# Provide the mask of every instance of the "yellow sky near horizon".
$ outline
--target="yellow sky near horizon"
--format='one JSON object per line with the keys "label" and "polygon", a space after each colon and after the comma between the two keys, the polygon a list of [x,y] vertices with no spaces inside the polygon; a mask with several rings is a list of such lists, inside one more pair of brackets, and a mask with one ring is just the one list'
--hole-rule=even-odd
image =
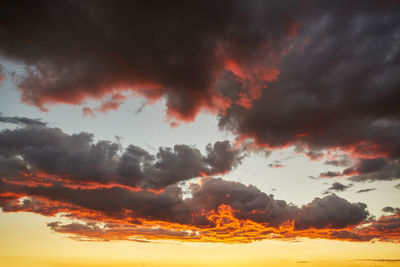
{"label": "yellow sky near horizon", "polygon": [[66,235],[53,233],[45,224],[56,219],[29,213],[0,213],[0,266],[31,267],[53,267],[70,266],[74,267],[109,266],[157,266],[166,267],[173,266],[177,267],[182,266],[275,266],[347,266],[351,267],[374,266],[400,266],[400,261],[382,261],[386,260],[400,260],[400,245],[386,242],[368,242],[364,243],[327,240],[302,239],[296,242],[292,241],[267,240],[245,244],[226,244],[175,242],[168,241],[147,243],[124,241],[102,242],[93,242],[70,240]]}

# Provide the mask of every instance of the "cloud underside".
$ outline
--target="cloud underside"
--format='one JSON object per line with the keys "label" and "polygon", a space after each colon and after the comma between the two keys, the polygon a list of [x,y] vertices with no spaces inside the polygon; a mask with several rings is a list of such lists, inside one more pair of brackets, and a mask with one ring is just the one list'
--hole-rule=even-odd
{"label": "cloud underside", "polygon": [[[130,94],[141,95],[150,103],[164,97],[166,101],[166,116],[172,124],[194,120],[199,112],[206,110],[217,115],[220,128],[232,132],[239,141],[253,140],[254,149],[262,148],[275,149],[293,146],[313,160],[327,158],[326,165],[345,168],[320,173],[321,178],[346,177],[353,182],[395,180],[400,178],[400,48],[400,6],[388,2],[362,1],[204,1],[193,3],[182,1],[145,1],[16,1],[3,4],[0,13],[0,57],[25,65],[25,72],[5,73],[1,66],[0,82],[6,77],[11,78],[17,86],[23,102],[45,111],[53,104],[83,104],[90,98],[100,102],[98,107],[82,106],[82,112],[87,115],[116,110]],[[218,242],[244,242],[272,238],[321,238],[360,241],[380,240],[398,242],[400,230],[400,215],[397,209],[377,219],[370,217],[365,204],[349,202],[331,193],[300,207],[276,199],[253,186],[214,178],[230,171],[239,165],[246,153],[246,148],[238,148],[225,141],[209,144],[203,154],[199,149],[185,145],[177,145],[172,148],[161,147],[155,155],[134,144],[122,149],[118,143],[106,141],[93,142],[93,134],[83,133],[70,135],[39,120],[0,115],[0,122],[18,124],[20,128],[0,132],[0,204],[3,212],[27,211],[49,216],[61,216],[74,222],[52,222],[47,225],[53,230],[83,240],[142,240],[165,239]],[[327,190],[346,191],[351,185],[335,183]],[[279,162],[270,163],[271,168],[285,167]],[[339,150],[341,158],[331,156],[334,150]],[[374,190],[370,188],[357,191],[361,193]]]}
{"label": "cloud underside", "polygon": [[162,148],[154,155],[137,146],[131,145],[124,149],[117,143],[106,141],[93,142],[93,134],[83,133],[68,135],[58,128],[52,128],[45,125],[28,124],[12,130],[6,129],[0,132],[0,206],[4,212],[31,212],[47,216],[60,218],[48,224],[53,231],[67,234],[72,238],[80,240],[122,240],[147,241],[164,239],[188,241],[237,243],[268,239],[320,238],[359,241],[377,240],[398,242],[400,217],[397,209],[386,210],[393,213],[377,219],[371,218],[364,203],[351,203],[333,194],[318,198],[301,207],[276,199],[253,186],[212,177],[231,170],[241,163],[244,156],[241,148],[234,147],[226,140],[206,147],[204,156],[197,148],[179,144],[172,148]]}
{"label": "cloud underside", "polygon": [[[203,1],[195,4],[182,1],[155,2],[109,1],[105,2],[79,1],[12,1],[3,5],[0,14],[0,56],[24,64],[25,72],[10,74],[20,91],[22,101],[46,111],[52,104],[81,104],[90,98],[101,101],[98,107],[82,107],[83,114],[90,115],[117,109],[130,94],[143,95],[150,103],[163,97],[166,101],[166,116],[173,126],[180,122],[193,120],[200,111],[206,110],[219,116],[219,128],[233,132],[239,140],[252,139],[256,145],[272,149],[293,146],[314,160],[326,156],[325,151],[337,149],[349,154],[351,166],[342,172],[329,170],[321,174],[321,177],[348,176],[354,181],[394,180],[400,178],[400,89],[400,52],[399,48],[400,5],[373,1],[322,1],[267,1]],[[329,159],[336,166],[350,163]]]}

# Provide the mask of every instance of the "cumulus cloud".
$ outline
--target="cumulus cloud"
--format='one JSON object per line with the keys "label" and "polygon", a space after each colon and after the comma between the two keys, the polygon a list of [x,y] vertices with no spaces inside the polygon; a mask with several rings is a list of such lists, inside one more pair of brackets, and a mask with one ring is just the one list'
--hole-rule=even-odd
{"label": "cumulus cloud", "polygon": [[382,210],[383,212],[392,213],[399,213],[400,215],[400,209],[398,208],[396,208],[388,206],[386,208],[385,206]]}
{"label": "cumulus cloud", "polygon": [[[250,110],[234,103],[224,113],[219,115],[219,127],[234,132],[241,139],[251,138],[261,146],[272,148],[298,147],[312,159],[321,158],[325,150],[336,149],[349,154],[350,158],[364,160],[357,168],[366,175],[352,180],[385,180],[398,179],[400,144],[399,89],[400,81],[398,77],[400,57],[398,32],[400,28],[399,5],[380,5],[373,1],[353,1],[349,6],[345,1],[325,2],[311,2],[308,17],[300,17],[301,24],[290,48],[281,55],[277,67],[280,72],[278,79],[269,83],[267,88],[258,99],[254,100]],[[344,159],[329,159],[326,164],[349,168],[353,162]],[[341,173],[331,171],[321,175],[325,177],[335,177]],[[235,78],[225,76],[229,80]],[[384,169],[387,164],[391,166]]]}
{"label": "cumulus cloud", "polygon": [[320,178],[345,177],[352,181],[358,182],[386,180],[393,180],[400,179],[400,165],[398,159],[388,160],[383,157],[379,157],[375,158],[360,158],[356,160],[354,158],[355,163],[350,167],[346,168],[342,171],[328,171],[324,172],[319,175]]}
{"label": "cumulus cloud", "polygon": [[[276,73],[267,61],[261,62],[272,53],[278,52],[281,42],[295,33],[292,29],[301,5],[290,1],[275,1],[267,3],[260,1],[203,1],[195,4],[182,1],[171,1],[164,3],[157,1],[144,2],[120,1],[98,2],[64,1],[44,1],[34,3],[23,1],[8,2],[4,4],[0,15],[1,19],[0,29],[4,37],[0,47],[0,54],[6,58],[24,63],[26,67],[25,73],[17,78],[17,83],[21,92],[23,101],[45,110],[47,104],[57,103],[78,104],[89,98],[102,99],[117,92],[130,91],[141,93],[150,99],[164,97],[167,101],[168,114],[183,120],[190,120],[203,108],[218,110],[222,99],[213,88],[216,79],[226,70],[245,76],[248,70],[242,71],[242,64],[255,70],[253,74],[268,80],[275,79]],[[256,90],[250,89],[239,96],[241,102],[247,107],[259,92]],[[101,111],[117,108],[118,102],[109,103],[98,108]]]}
{"label": "cumulus cloud", "polygon": [[[199,111],[205,109],[219,113],[219,127],[235,132],[239,138],[252,138],[258,144],[273,148],[295,145],[306,148],[307,154],[312,159],[321,158],[323,149],[338,148],[350,152],[352,157],[363,156],[384,157],[390,160],[400,157],[398,90],[399,54],[399,6],[380,4],[375,1],[330,2],[310,1],[306,3],[287,1],[203,1],[194,5],[183,1],[134,3],[130,1],[91,2],[71,1],[39,1],[34,4],[23,1],[12,1],[2,7],[0,30],[5,38],[0,47],[0,53],[4,58],[24,63],[27,71],[22,75],[15,75],[23,101],[44,109],[50,104],[61,103],[78,104],[89,98],[99,99],[102,103],[96,108],[83,107],[83,112],[90,115],[116,109],[125,98],[124,91],[143,94],[150,102],[164,96],[167,107],[167,118],[191,121]],[[333,161],[329,164],[346,164]]]}
{"label": "cumulus cloud", "polygon": [[[215,174],[228,172],[240,163],[243,156],[242,150],[233,147],[227,140],[206,146],[207,155],[203,155],[198,149],[185,145],[176,145],[172,148],[162,148],[154,155],[134,144],[121,151],[118,144],[107,141],[93,142],[93,135],[88,133],[66,134],[60,128],[27,125],[13,130],[6,129],[0,132],[0,206],[4,212],[28,211],[48,216],[62,215],[72,220],[72,224],[50,223],[49,227],[56,232],[67,233],[78,239],[108,240],[121,239],[135,240],[170,239],[218,242],[248,242],[268,238],[284,238],[311,237],[349,239],[348,234],[338,235],[338,231],[346,231],[352,235],[351,240],[371,240],[370,236],[360,235],[354,231],[355,227],[360,227],[369,221],[367,207],[362,203],[351,203],[333,194],[320,198],[300,207],[274,198],[251,185],[210,177]],[[184,198],[180,182],[199,176],[209,176],[189,183],[190,196]],[[316,231],[318,236],[310,235]]]}
{"label": "cumulus cloud", "polygon": [[[385,162],[379,163],[379,165],[375,165],[369,166],[365,168],[361,168],[362,166],[356,166],[352,168],[344,170],[344,174],[349,175],[353,175],[349,179],[353,181],[370,181],[389,180],[393,180],[400,179],[400,167],[399,160],[393,160],[395,161]],[[365,162],[366,160],[361,161]],[[347,173],[345,172],[350,171]]]}
{"label": "cumulus cloud", "polygon": [[156,155],[151,154],[138,146],[130,145],[120,154],[120,144],[108,141],[99,141],[95,143],[92,134],[81,132],[83,133],[68,135],[58,128],[52,128],[41,125],[37,127],[32,126],[36,121],[24,118],[13,118],[16,120],[30,123],[30,127],[23,127],[12,130],[6,129],[0,132],[0,163],[11,167],[4,166],[4,170],[12,171],[11,166],[19,166],[15,170],[25,169],[27,174],[41,172],[54,177],[55,180],[59,179],[84,183],[119,184],[133,187],[152,188],[160,189],[176,183],[200,176],[222,174],[230,171],[240,164],[244,155],[242,149],[233,147],[228,141],[217,142],[213,145],[209,144],[206,148],[207,154],[203,156],[199,149],[186,145],[176,145],[172,148],[160,147]]}
{"label": "cumulus cloud", "polygon": [[[400,179],[400,129],[399,104],[400,94],[399,5],[380,4],[375,1],[295,1],[203,1],[195,4],[179,1],[137,3],[129,1],[87,2],[73,1],[16,1],[5,3],[0,11],[0,57],[25,64],[25,72],[12,74],[24,102],[46,111],[52,103],[83,104],[88,98],[101,101],[96,108],[82,107],[83,114],[90,115],[117,109],[129,94],[139,94],[152,102],[162,97],[166,100],[167,118],[179,121],[192,121],[198,112],[205,109],[218,114],[219,128],[233,132],[240,142],[251,138],[253,147],[273,149],[295,146],[295,153],[303,153],[313,160],[324,159],[325,151],[333,149],[348,154],[348,158],[328,158],[327,165],[346,169],[322,172],[319,177],[347,176],[352,182]],[[374,240],[399,240],[398,212],[375,219],[370,218],[365,204],[349,202],[333,194],[318,198],[300,207],[275,198],[252,186],[210,177],[190,184],[190,197],[183,198],[180,183],[202,176],[214,176],[229,172],[241,163],[245,151],[224,141],[208,145],[205,154],[187,144],[160,148],[153,154],[136,145],[130,145],[121,152],[118,144],[108,141],[95,142],[91,133],[66,134],[61,129],[48,127],[40,121],[18,117],[1,117],[0,121],[23,126],[14,130],[0,131],[0,205],[5,212],[28,211],[51,216],[61,213],[80,221],[70,224],[50,223],[50,229],[83,237],[107,238],[146,237],[220,241],[225,240],[257,240],[265,238],[287,238],[300,236],[365,241]],[[346,186],[336,182],[329,190],[344,191]]]}

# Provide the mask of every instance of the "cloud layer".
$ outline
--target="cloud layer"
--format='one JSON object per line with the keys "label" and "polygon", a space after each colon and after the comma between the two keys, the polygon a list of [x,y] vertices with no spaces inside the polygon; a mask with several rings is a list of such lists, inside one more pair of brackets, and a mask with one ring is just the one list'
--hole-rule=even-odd
{"label": "cloud layer", "polygon": [[[233,147],[226,141],[207,146],[205,155],[195,148],[184,145],[177,145],[172,148],[161,148],[155,156],[137,146],[131,145],[122,150],[118,144],[106,141],[93,142],[93,135],[88,133],[66,134],[61,129],[40,125],[26,125],[12,130],[6,129],[0,132],[0,206],[4,212],[28,211],[48,216],[61,216],[73,220],[71,224],[59,222],[50,223],[48,227],[57,232],[67,233],[76,239],[109,240],[121,239],[136,240],[167,239],[216,242],[248,242],[268,238],[295,238],[302,237],[340,239],[363,241],[374,239],[397,241],[399,235],[382,225],[382,220],[397,219],[397,214],[371,221],[366,205],[362,203],[351,203],[333,194],[318,198],[301,207],[276,199],[253,186],[209,176],[227,172],[239,164],[243,156],[242,151]],[[184,197],[184,181],[189,181],[187,197]]]}
{"label": "cloud layer", "polygon": [[[399,48],[400,5],[389,2],[356,0],[328,2],[314,1],[204,1],[195,4],[181,1],[135,3],[131,1],[86,2],[77,1],[11,1],[2,6],[0,29],[1,37],[0,54],[7,59],[22,62],[26,67],[25,73],[13,74],[24,102],[46,110],[50,103],[82,104],[86,99],[97,99],[102,102],[95,108],[83,107],[83,113],[87,115],[115,110],[130,93],[140,94],[153,101],[162,97],[166,99],[167,115],[173,125],[180,121],[192,121],[200,110],[208,110],[218,114],[220,128],[232,131],[241,140],[251,138],[260,146],[271,148],[295,146],[313,159],[322,158],[324,150],[335,149],[350,153],[350,157],[362,160],[382,157],[386,163],[380,170],[354,173],[353,181],[399,179],[400,138],[399,78],[400,54]],[[328,172],[326,176],[332,177],[336,173]]]}

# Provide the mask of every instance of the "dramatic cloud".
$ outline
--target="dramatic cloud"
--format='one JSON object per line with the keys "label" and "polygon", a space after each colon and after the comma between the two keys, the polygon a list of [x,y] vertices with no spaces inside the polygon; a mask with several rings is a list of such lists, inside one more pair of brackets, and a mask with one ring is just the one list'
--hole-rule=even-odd
{"label": "dramatic cloud", "polygon": [[398,48],[400,23],[400,5],[358,0],[353,2],[289,1],[203,1],[196,4],[179,1],[138,3],[130,1],[86,2],[76,1],[40,1],[36,2],[14,1],[6,3],[1,10],[0,30],[2,38],[0,54],[7,59],[25,63],[27,73],[14,75],[25,102],[46,109],[47,104],[59,103],[78,104],[91,97],[103,101],[97,108],[83,107],[83,113],[89,115],[116,109],[127,96],[124,92],[142,94],[150,101],[163,97],[167,100],[167,119],[191,121],[200,110],[205,109],[219,113],[219,127],[235,132],[239,139],[253,138],[257,144],[273,148],[295,145],[306,150],[311,159],[321,158],[323,149],[338,148],[351,153],[352,157],[384,157],[390,160],[400,158],[399,81],[400,52]]}
{"label": "dramatic cloud", "polygon": [[[203,178],[200,184],[192,184],[192,198],[182,199],[180,187],[170,186],[160,193],[145,191],[135,191],[120,187],[83,189],[70,187],[72,185],[53,182],[49,185],[23,185],[2,181],[0,185],[0,202],[3,212],[29,211],[49,216],[60,214],[75,221],[69,224],[54,222],[47,224],[54,231],[68,234],[73,238],[80,240],[143,240],[166,239],[215,242],[249,242],[269,238],[295,238],[299,237],[341,239],[357,241],[365,241],[376,239],[394,241],[399,238],[398,232],[389,231],[388,221],[392,225],[392,215],[380,218],[371,225],[371,221],[366,219],[368,214],[364,203],[351,203],[334,195],[318,198],[300,208],[269,196],[252,186],[246,186],[240,183],[211,178]],[[381,234],[377,229],[386,233]]]}
{"label": "dramatic cloud", "polygon": [[345,175],[353,175],[349,179],[353,181],[368,181],[387,180],[391,180],[400,179],[400,167],[399,160],[391,161],[389,162],[381,161],[379,157],[378,159],[368,160],[362,160],[360,165],[355,165],[357,166],[344,170],[343,173]]}
{"label": "dramatic cloud", "polygon": [[[377,240],[398,242],[400,238],[400,216],[398,209],[386,207],[385,211],[391,213],[376,219],[370,217],[365,203],[352,203],[333,194],[326,195],[300,207],[274,198],[255,187],[214,177],[229,172],[239,165],[247,152],[291,147],[311,160],[322,160],[333,169],[322,172],[320,178],[342,177],[354,182],[399,180],[400,176],[400,14],[400,4],[371,0],[337,1],[239,1],[233,0],[191,2],[183,1],[112,1],[42,0],[33,2],[18,0],[5,3],[0,10],[0,57],[23,65],[25,69],[9,75],[18,87],[23,102],[45,111],[53,104],[81,104],[83,114],[92,116],[117,109],[129,97],[140,94],[149,102],[166,99],[166,118],[174,127],[181,121],[191,121],[202,110],[217,114],[219,128],[233,133],[237,140],[233,146],[228,140],[207,145],[204,153],[192,146],[161,147],[154,154],[134,144],[123,149],[116,142],[96,141],[91,133],[66,134],[60,128],[51,128],[39,120],[0,116],[0,122],[17,124],[19,128],[0,131],[0,206],[4,212],[26,211],[51,216],[64,216],[73,222],[50,222],[48,228],[78,239],[103,240],[123,239],[145,241],[155,239],[168,239],[219,242],[247,242],[268,238],[292,238],[303,237],[363,241]],[[327,191],[342,192],[351,186],[335,182]],[[90,99],[99,101],[98,106],[88,107],[84,102]],[[268,164],[270,168],[283,167],[279,161]],[[366,188],[356,193],[368,192],[374,188]]]}
{"label": "dramatic cloud", "polygon": [[359,182],[368,181],[389,180],[393,180],[400,179],[400,168],[399,159],[387,161],[384,157],[379,157],[370,159],[368,158],[361,158],[355,161],[354,165],[345,169],[341,172],[337,171],[330,171],[324,172],[319,175],[320,178],[345,177],[349,177],[349,180]]}
{"label": "dramatic cloud", "polygon": [[236,149],[227,141],[217,142],[213,145],[209,144],[206,149],[208,153],[204,157],[198,149],[185,145],[175,145],[174,148],[160,147],[157,154],[153,155],[138,146],[130,145],[123,152],[119,154],[120,146],[116,143],[105,141],[93,142],[93,134],[83,133],[68,135],[58,128],[51,128],[40,125],[34,128],[36,121],[24,118],[12,118],[13,121],[29,123],[29,127],[18,128],[14,130],[4,130],[0,132],[0,162],[11,167],[4,166],[1,170],[11,173],[15,170],[14,176],[19,177],[21,170],[25,170],[25,175],[30,175],[34,178],[40,179],[38,173],[51,177],[55,180],[73,181],[83,183],[117,184],[136,187],[161,189],[168,185],[200,176],[222,174],[230,171],[239,164],[244,156],[241,149]]}
{"label": "dramatic cloud", "polygon": [[329,160],[325,161],[325,165],[327,165],[339,167],[347,167],[352,164],[350,157],[349,159],[348,155],[344,155],[342,158],[333,160]]}
{"label": "dramatic cloud", "polygon": [[[351,158],[371,160],[360,165],[358,171],[372,174],[352,180],[390,180],[399,178],[400,138],[399,77],[400,65],[399,35],[400,25],[400,5],[379,4],[375,1],[337,1],[333,2],[319,1],[309,1],[310,14],[300,18],[301,25],[292,40],[292,45],[289,50],[282,53],[277,67],[280,72],[278,79],[269,83],[259,98],[254,100],[250,109],[234,103],[219,117],[219,127],[235,132],[240,140],[251,138],[259,145],[269,148],[282,148],[295,145],[312,159],[321,158],[327,150],[337,149],[349,154]],[[352,163],[345,159],[329,159],[326,164],[338,166],[348,166]],[[232,90],[240,90],[241,84],[235,81],[235,77],[226,76],[226,84],[231,83]],[[321,176],[330,177],[338,176],[339,173],[327,172]],[[392,166],[385,169],[386,163]]]}
{"label": "dramatic cloud", "polygon": [[[280,43],[296,35],[296,12],[302,9],[300,2],[282,1],[263,2],[259,1],[202,1],[194,4],[183,1],[169,1],[164,3],[159,1],[136,2],[128,1],[87,2],[77,1],[43,1],[33,3],[25,1],[11,1],[4,4],[1,10],[0,30],[2,38],[0,49],[0,54],[8,59],[26,64],[26,73],[16,79],[24,102],[45,110],[47,104],[61,103],[78,104],[89,98],[101,99],[122,91],[140,92],[150,99],[165,97],[167,101],[168,115],[183,120],[191,120],[201,108],[218,111],[222,104],[228,105],[230,101],[222,97],[213,87],[216,79],[226,70],[242,76],[244,80],[251,82],[256,76],[265,80],[274,80],[279,72],[274,69],[274,62],[265,61],[280,53]],[[239,99],[243,106],[248,106],[259,96],[259,89],[250,88],[241,92]],[[100,111],[117,108],[119,101],[114,101],[108,105],[101,104]]]}
{"label": "dramatic cloud", "polygon": [[400,209],[398,208],[397,208],[389,207],[389,206],[384,208],[383,207],[382,211],[390,213],[400,213]]}
{"label": "dramatic cloud", "polygon": [[[177,145],[172,148],[161,148],[155,156],[137,146],[131,145],[122,151],[118,144],[106,141],[93,142],[93,135],[86,133],[68,135],[60,129],[39,125],[27,125],[13,130],[6,129],[0,132],[0,206],[4,212],[32,212],[48,216],[58,215],[73,221],[73,223],[53,222],[48,225],[53,231],[70,234],[73,239],[108,240],[123,239],[139,241],[158,239],[166,239],[217,242],[248,242],[268,238],[287,238],[308,237],[365,241],[373,239],[396,241],[399,237],[381,225],[394,216],[397,221],[397,213],[371,223],[366,205],[362,203],[351,203],[333,194],[320,198],[316,198],[308,204],[299,207],[264,193],[254,186],[207,176],[189,183],[189,195],[185,198],[180,183],[195,177],[228,172],[241,162],[242,151],[231,146],[226,140],[206,147],[207,155],[203,156],[199,150],[186,145]],[[375,234],[377,227],[386,234]],[[370,233],[359,232],[366,227]]]}

